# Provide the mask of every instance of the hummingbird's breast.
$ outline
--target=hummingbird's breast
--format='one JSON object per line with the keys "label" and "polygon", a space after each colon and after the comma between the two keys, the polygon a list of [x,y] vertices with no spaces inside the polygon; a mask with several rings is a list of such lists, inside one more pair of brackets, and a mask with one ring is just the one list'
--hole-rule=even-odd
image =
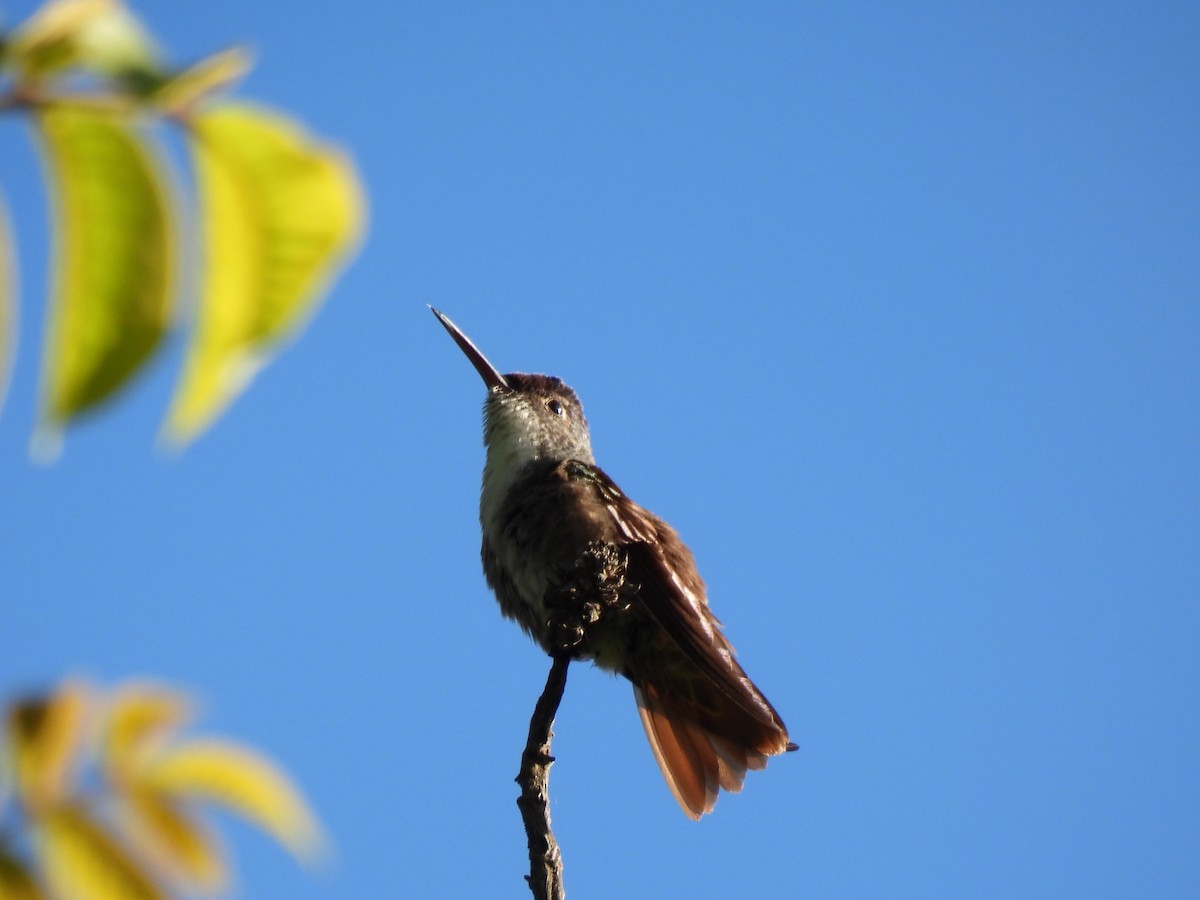
{"label": "hummingbird's breast", "polygon": [[485,575],[498,600],[503,614],[514,620],[549,653],[557,648],[551,625],[551,606],[560,601],[562,586],[570,582],[585,551],[597,541],[617,542],[621,537],[607,511],[590,496],[589,487],[566,476],[567,461],[541,460],[531,462],[512,477],[501,497],[491,496],[486,474],[481,502],[483,537],[481,553]]}

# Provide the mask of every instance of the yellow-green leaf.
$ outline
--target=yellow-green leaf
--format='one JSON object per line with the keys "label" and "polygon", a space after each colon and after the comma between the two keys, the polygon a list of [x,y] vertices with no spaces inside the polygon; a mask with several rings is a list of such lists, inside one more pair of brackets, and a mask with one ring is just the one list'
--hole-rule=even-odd
{"label": "yellow-green leaf", "polygon": [[170,114],[183,114],[201,99],[217,91],[226,89],[244,77],[254,61],[252,55],[246,48],[233,47],[212,55],[166,79],[153,94],[153,101],[157,107]]}
{"label": "yellow-green leaf", "polygon": [[0,900],[42,900],[44,895],[23,861],[8,853],[3,846],[0,846]]}
{"label": "yellow-green leaf", "polygon": [[89,690],[82,682],[66,682],[52,696],[32,699],[16,703],[9,709],[9,729],[13,758],[16,789],[29,809],[36,813],[62,803],[71,792],[83,748],[87,738]]}
{"label": "yellow-green leaf", "polygon": [[89,19],[76,36],[80,64],[100,73],[119,76],[138,73],[153,77],[158,75],[160,52],[141,23],[122,3],[115,3],[102,15]]}
{"label": "yellow-green leaf", "polygon": [[14,301],[16,280],[15,259],[8,227],[8,215],[2,199],[0,197],[0,409],[2,411],[15,356],[17,325],[16,305]]}
{"label": "yellow-green leaf", "polygon": [[204,277],[199,315],[181,382],[174,398],[166,427],[170,438],[180,444],[192,439],[223,411],[284,339],[293,335],[310,316],[328,280],[357,242],[363,219],[362,193],[354,167],[341,153],[313,140],[294,122],[275,112],[224,104],[197,114],[191,119],[204,251]]}
{"label": "yellow-green leaf", "polygon": [[137,371],[159,344],[170,317],[170,297],[175,261],[175,246],[168,193],[155,154],[127,117],[92,109],[57,107],[42,112],[37,119],[48,159],[56,213],[53,304],[48,328],[43,390],[43,428],[55,433],[71,418],[108,398]]}
{"label": "yellow-green leaf", "polygon": [[110,776],[119,781],[134,776],[143,765],[148,757],[192,717],[192,705],[184,694],[154,684],[131,682],[114,690],[108,701],[103,731],[103,764]]}
{"label": "yellow-green leaf", "polygon": [[0,731],[0,811],[5,810],[13,794],[14,758],[15,754],[12,740],[8,738],[4,731]]}
{"label": "yellow-green leaf", "polygon": [[80,66],[99,73],[121,76],[133,73],[152,75],[158,71],[158,50],[138,19],[118,0],[53,0],[40,9],[16,31],[11,42],[5,47],[4,62],[29,79],[40,78],[70,66]]}
{"label": "yellow-green leaf", "polygon": [[305,858],[313,856],[323,843],[317,823],[304,800],[288,778],[270,761],[242,746],[219,740],[208,739],[187,742],[165,753],[148,765],[143,777],[143,785],[183,800],[216,802],[239,814],[269,833],[298,856]]}
{"label": "yellow-green leaf", "polygon": [[44,74],[74,63],[79,57],[78,37],[91,23],[111,13],[120,6],[119,0],[52,0],[40,8],[14,32],[10,41],[5,48],[4,61],[20,71],[29,74]]}
{"label": "yellow-green leaf", "polygon": [[72,805],[59,809],[42,819],[36,833],[36,841],[43,873],[54,894],[64,900],[156,900],[164,896],[142,869],[114,839],[82,810]]}
{"label": "yellow-green leaf", "polygon": [[121,822],[130,844],[162,877],[191,890],[206,893],[218,893],[228,885],[228,872],[214,834],[186,814],[179,804],[167,796],[142,789],[136,789],[123,794]]}

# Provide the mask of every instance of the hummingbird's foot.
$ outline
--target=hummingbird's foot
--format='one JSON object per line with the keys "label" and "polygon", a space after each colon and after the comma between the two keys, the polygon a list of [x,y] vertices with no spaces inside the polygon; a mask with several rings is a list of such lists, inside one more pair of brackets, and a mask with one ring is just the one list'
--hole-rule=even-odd
{"label": "hummingbird's foot", "polygon": [[576,659],[590,656],[591,636],[597,625],[605,619],[628,610],[638,587],[626,580],[627,558],[620,548],[611,542],[593,540],[576,561],[575,570],[570,580],[550,592],[546,603],[550,616],[547,623],[553,646],[559,651]]}

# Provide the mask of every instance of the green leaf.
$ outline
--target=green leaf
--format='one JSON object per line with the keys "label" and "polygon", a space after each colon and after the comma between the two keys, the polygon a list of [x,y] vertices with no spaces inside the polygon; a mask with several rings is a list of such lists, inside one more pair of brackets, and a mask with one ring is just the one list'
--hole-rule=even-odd
{"label": "green leaf", "polygon": [[180,445],[194,438],[225,409],[284,340],[294,335],[313,313],[324,287],[358,241],[363,219],[362,191],[353,165],[340,153],[309,138],[295,122],[275,112],[235,105],[225,105],[196,114],[192,120],[205,266],[200,311],[184,372],[165,426],[168,437]]}
{"label": "green leaf", "polygon": [[17,330],[17,312],[14,300],[16,284],[15,254],[13,250],[8,225],[8,218],[3,199],[0,197],[0,410],[2,410],[15,357]]}
{"label": "green leaf", "polygon": [[67,421],[106,400],[136,372],[158,346],[171,316],[170,297],[175,265],[175,245],[168,192],[155,155],[127,118],[99,110],[56,106],[43,112],[36,118],[46,153],[55,202],[56,225],[53,291],[43,376],[43,430],[56,435]]}

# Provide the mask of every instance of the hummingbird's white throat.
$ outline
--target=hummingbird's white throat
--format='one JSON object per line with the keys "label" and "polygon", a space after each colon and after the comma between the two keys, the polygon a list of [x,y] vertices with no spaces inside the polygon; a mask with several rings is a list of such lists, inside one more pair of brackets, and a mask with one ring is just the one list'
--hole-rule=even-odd
{"label": "hummingbird's white throat", "polygon": [[485,406],[484,438],[487,449],[481,493],[480,518],[485,529],[496,526],[501,507],[512,485],[532,463],[547,459],[576,459],[591,464],[595,463],[586,427],[581,415],[560,416],[548,411],[542,395],[520,391],[495,391],[490,393]]}

